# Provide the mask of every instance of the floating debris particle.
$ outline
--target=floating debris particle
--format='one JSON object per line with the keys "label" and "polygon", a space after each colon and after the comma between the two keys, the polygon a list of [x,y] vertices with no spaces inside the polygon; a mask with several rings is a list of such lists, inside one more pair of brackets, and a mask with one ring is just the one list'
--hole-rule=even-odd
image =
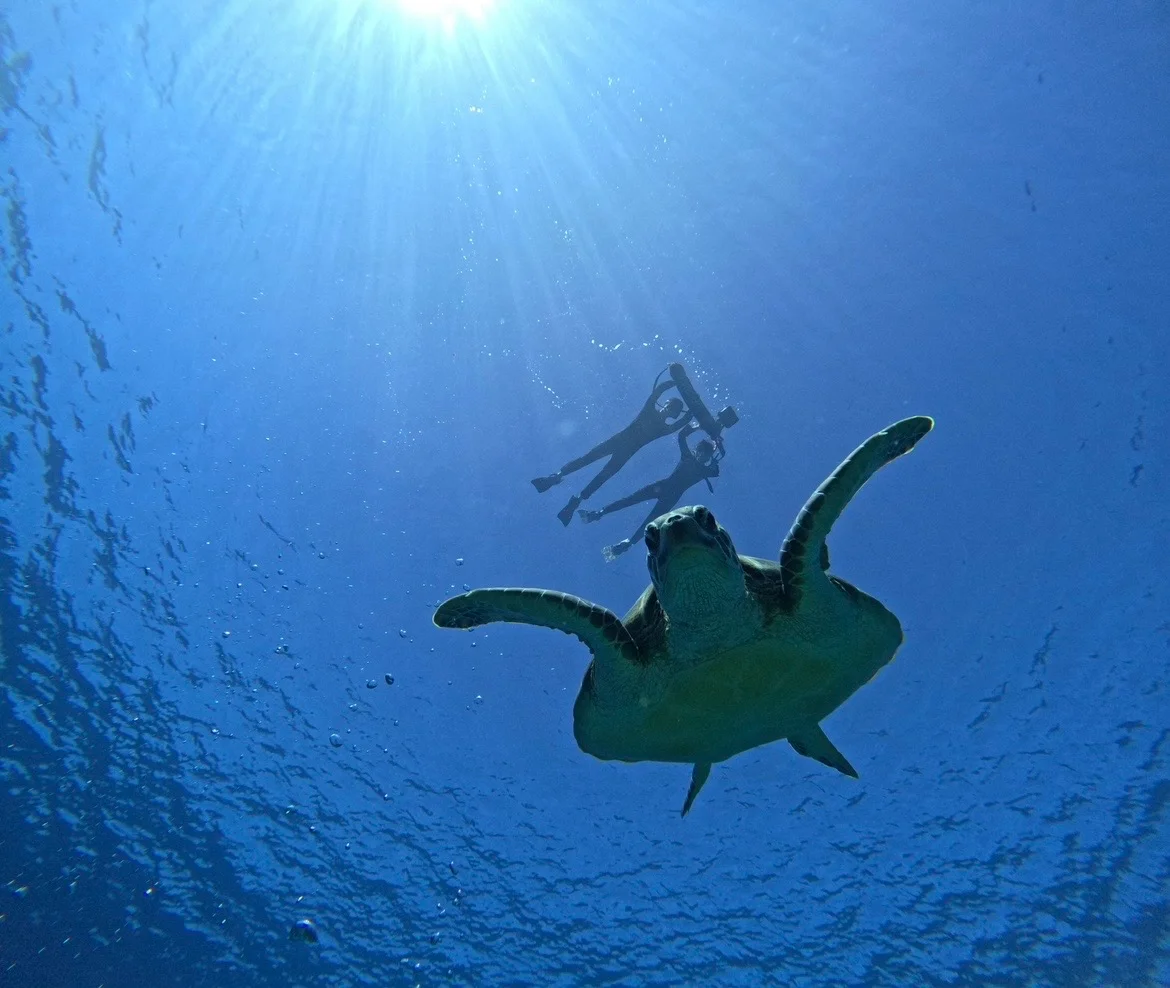
{"label": "floating debris particle", "polygon": [[387,673],[384,678],[387,685],[390,686],[394,685],[394,675]]}
{"label": "floating debris particle", "polygon": [[331,744],[335,747],[341,747],[343,743],[341,737],[336,733],[332,733],[329,738]]}

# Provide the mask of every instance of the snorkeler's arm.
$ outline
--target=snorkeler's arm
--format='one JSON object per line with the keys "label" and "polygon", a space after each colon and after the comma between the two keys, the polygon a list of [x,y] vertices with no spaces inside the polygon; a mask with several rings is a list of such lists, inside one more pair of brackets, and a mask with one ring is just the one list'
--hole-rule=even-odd
{"label": "snorkeler's arm", "polygon": [[[658,413],[657,403],[660,398],[666,391],[676,387],[673,380],[668,379],[667,381],[657,384],[649,396],[644,403],[639,413],[639,418],[654,416],[657,417]],[[690,414],[684,411],[683,415]]]}
{"label": "snorkeler's arm", "polygon": [[694,455],[687,442],[688,437],[700,428],[692,419],[678,432],[677,437],[681,455],[685,457]]}
{"label": "snorkeler's arm", "polygon": [[650,401],[656,403],[666,391],[670,390],[677,387],[673,379],[669,379],[656,385],[650,397]]}

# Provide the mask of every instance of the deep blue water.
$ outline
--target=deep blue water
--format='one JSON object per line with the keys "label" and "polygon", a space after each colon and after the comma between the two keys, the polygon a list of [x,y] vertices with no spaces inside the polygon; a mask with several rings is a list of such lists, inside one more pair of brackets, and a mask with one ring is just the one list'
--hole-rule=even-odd
{"label": "deep blue water", "polygon": [[[657,3],[509,0],[447,24],[377,1],[20,3],[0,6],[0,182],[4,284],[0,314],[0,631],[3,640],[0,984],[19,986],[600,985],[1161,985],[1170,983],[1170,373],[1170,9],[1163,3]],[[832,533],[832,568],[898,613],[907,639],[893,663],[826,720],[826,729],[862,776],[854,782],[775,743],[719,765],[687,818],[685,766],[599,762],[576,749],[570,712],[589,653],[569,636],[505,624],[462,635],[431,627],[434,604],[467,586],[552,586],[624,612],[648,582],[642,550],[607,564],[600,548],[629,534],[639,511],[563,529],[555,516],[571,484],[539,497],[528,484],[627,422],[670,360],[683,360],[708,403],[739,408],[714,494],[696,489],[747,554],[773,558],[806,496],[864,437],[911,413],[935,416],[936,431],[862,490]],[[618,497],[672,468],[670,438],[645,451],[590,503]],[[317,924],[317,945],[288,940],[299,918]]]}

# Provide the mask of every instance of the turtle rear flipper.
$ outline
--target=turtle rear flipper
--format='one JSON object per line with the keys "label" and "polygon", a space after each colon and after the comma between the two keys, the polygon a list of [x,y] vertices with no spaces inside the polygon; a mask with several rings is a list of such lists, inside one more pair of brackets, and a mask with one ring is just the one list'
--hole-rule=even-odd
{"label": "turtle rear flipper", "polygon": [[433,617],[434,625],[445,628],[469,629],[496,622],[520,623],[550,628],[576,636],[600,659],[613,655],[634,662],[641,661],[637,645],[617,615],[605,608],[573,595],[548,590],[520,588],[488,588],[474,590],[447,600],[437,608]]}
{"label": "turtle rear flipper", "polygon": [[833,744],[817,724],[788,737],[789,744],[800,755],[812,758],[853,778],[859,778],[856,770]]}
{"label": "turtle rear flipper", "polygon": [[799,513],[782,546],[780,560],[785,590],[792,604],[799,602],[806,580],[813,571],[809,564],[812,559],[827,564],[827,555],[824,551],[826,537],[846,505],[867,481],[883,466],[909,451],[933,428],[934,420],[926,416],[916,416],[899,421],[868,439],[844,460],[810,497]]}

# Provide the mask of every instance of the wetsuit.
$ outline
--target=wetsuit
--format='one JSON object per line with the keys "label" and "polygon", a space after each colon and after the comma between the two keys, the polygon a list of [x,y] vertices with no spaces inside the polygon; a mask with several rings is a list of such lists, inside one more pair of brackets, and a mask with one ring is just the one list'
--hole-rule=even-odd
{"label": "wetsuit", "polygon": [[642,448],[657,440],[682,429],[691,421],[691,414],[686,408],[674,418],[667,418],[656,404],[665,392],[676,386],[671,379],[657,385],[633,421],[619,432],[595,446],[582,456],[568,462],[554,475],[532,480],[533,484],[540,493],[561,482],[563,476],[577,471],[603,457],[609,458],[604,466],[579,494],[573,496],[557,516],[566,526],[580,503],[593,495],[604,483],[610,479]]}
{"label": "wetsuit", "polygon": [[585,521],[595,521],[608,514],[654,498],[655,503],[649,513],[630,538],[606,549],[607,556],[616,556],[629,549],[643,534],[647,525],[657,517],[675,507],[688,489],[701,481],[709,481],[719,475],[718,453],[704,462],[688,445],[687,440],[691,434],[699,429],[698,424],[690,423],[678,433],[680,459],[673,471],[667,478],[649,484],[628,496],[615,501],[598,510],[580,512]]}

